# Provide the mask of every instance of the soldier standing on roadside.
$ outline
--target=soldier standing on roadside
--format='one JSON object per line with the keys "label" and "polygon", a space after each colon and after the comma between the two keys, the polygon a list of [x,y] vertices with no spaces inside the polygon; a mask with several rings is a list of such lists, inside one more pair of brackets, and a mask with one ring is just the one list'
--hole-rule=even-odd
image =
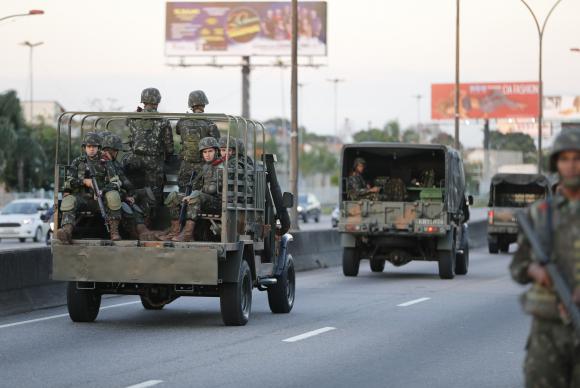
{"label": "soldier standing on roadside", "polygon": [[[580,338],[575,334],[567,313],[554,292],[549,274],[542,265],[534,261],[529,241],[522,232],[518,237],[518,249],[514,256],[510,266],[511,277],[517,282],[523,284],[532,283],[531,287],[522,297],[523,309],[533,317],[531,330],[526,348],[527,353],[524,365],[526,388],[571,388],[580,386]],[[556,138],[550,157],[550,171],[559,173],[561,185],[561,193],[550,199],[539,201],[532,205],[528,211],[528,216],[548,255],[558,268],[568,285],[570,290],[574,290],[574,300],[577,305],[580,301],[580,225],[580,130],[562,133]]]}
{"label": "soldier standing on roadside", "polygon": [[[142,119],[130,118],[126,121],[130,131],[129,140],[131,150],[123,159],[123,168],[137,188],[150,187],[155,197],[157,207],[163,204],[164,169],[164,162],[173,155],[174,149],[173,136],[171,126],[168,120],[159,118],[146,118]],[[161,96],[159,90],[155,88],[147,88],[142,91],[141,101],[144,105],[143,109],[138,108],[137,112],[148,113],[157,113],[157,107],[161,100]]]}
{"label": "soldier standing on roadside", "polygon": [[362,158],[358,157],[360,158],[356,158],[353,164],[353,170],[352,174],[348,177],[347,186],[347,193],[350,200],[355,200],[374,197],[377,197],[380,190],[380,187],[372,187],[368,185],[362,175],[366,167],[366,161]]}
{"label": "soldier standing on roadside", "polygon": [[88,132],[84,137],[82,142],[83,154],[72,161],[64,187],[64,194],[60,207],[62,214],[62,225],[56,233],[57,238],[63,243],[71,243],[73,231],[78,211],[89,210],[96,214],[101,214],[96,197],[100,193],[96,193],[90,176],[93,171],[101,193],[105,207],[106,215],[111,240],[116,241],[121,239],[118,230],[121,217],[121,201],[119,191],[123,184],[112,168],[110,162],[102,159],[101,146],[101,137],[95,132]]}

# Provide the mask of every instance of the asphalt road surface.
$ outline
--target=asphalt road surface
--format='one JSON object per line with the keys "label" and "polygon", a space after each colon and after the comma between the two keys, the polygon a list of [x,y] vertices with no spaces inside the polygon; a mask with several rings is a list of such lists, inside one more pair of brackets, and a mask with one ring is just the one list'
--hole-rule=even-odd
{"label": "asphalt road surface", "polygon": [[13,250],[27,249],[34,248],[45,247],[47,246],[44,241],[36,243],[32,242],[32,239],[27,239],[25,243],[20,243],[18,239],[2,239],[0,242],[0,251]]}
{"label": "asphalt road surface", "polygon": [[372,273],[364,261],[358,278],[344,278],[340,268],[329,268],[298,274],[296,304],[289,315],[274,315],[269,312],[266,294],[255,290],[251,320],[246,327],[226,327],[222,325],[218,298],[181,298],[159,311],[145,311],[136,297],[111,297],[103,300],[103,307],[96,322],[91,324],[76,324],[70,321],[63,307],[0,318],[0,386],[13,387],[239,387],[243,386],[292,387],[516,387],[523,385],[521,368],[530,320],[521,311],[517,298],[522,289],[512,282],[507,273],[510,255],[489,255],[481,249],[471,252],[470,274],[450,280],[439,280],[435,263],[414,262],[399,269],[388,265],[384,273]]}

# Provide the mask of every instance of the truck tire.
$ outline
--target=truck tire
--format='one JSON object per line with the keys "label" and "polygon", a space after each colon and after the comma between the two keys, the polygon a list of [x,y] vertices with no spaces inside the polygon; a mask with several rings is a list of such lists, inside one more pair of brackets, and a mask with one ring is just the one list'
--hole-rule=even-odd
{"label": "truck tire", "polygon": [[282,275],[277,278],[277,284],[268,287],[267,289],[269,306],[272,313],[288,313],[292,310],[295,298],[295,271],[293,259],[290,254],[288,257],[288,261]]}
{"label": "truck tire", "polygon": [[344,247],[343,250],[343,260],[342,264],[344,276],[351,277],[355,277],[358,275],[360,264],[360,259],[358,254],[356,248],[348,247]]}
{"label": "truck tire", "polygon": [[496,254],[500,251],[499,250],[497,242],[488,242],[488,249],[490,254]]}
{"label": "truck tire", "polygon": [[140,295],[141,302],[143,306],[146,310],[162,310],[164,307],[166,303],[163,301],[156,301],[156,300],[144,295]]}
{"label": "truck tire", "polygon": [[463,248],[463,253],[457,253],[456,255],[455,274],[458,275],[465,275],[468,273],[469,261],[469,244],[470,243],[466,242],[464,247]]}
{"label": "truck tire", "polygon": [[456,253],[456,242],[455,233],[453,233],[453,239],[450,250],[442,250],[438,251],[438,267],[439,277],[442,279],[453,279],[455,275]]}
{"label": "truck tire", "polygon": [[502,253],[509,253],[509,243],[505,242],[502,241],[499,248]]}
{"label": "truck tire", "polygon": [[380,273],[384,271],[385,265],[385,260],[370,260],[370,267],[372,271],[372,272],[376,272]]}
{"label": "truck tire", "polygon": [[98,315],[101,303],[101,295],[94,290],[81,290],[77,289],[76,282],[68,282],[67,289],[67,306],[70,319],[75,322],[93,322]]}
{"label": "truck tire", "polygon": [[219,290],[220,298],[220,304],[222,319],[226,326],[243,326],[248,322],[251,310],[252,298],[252,292],[253,284],[251,271],[247,261],[242,260],[239,271],[237,283],[226,283],[222,284]]}

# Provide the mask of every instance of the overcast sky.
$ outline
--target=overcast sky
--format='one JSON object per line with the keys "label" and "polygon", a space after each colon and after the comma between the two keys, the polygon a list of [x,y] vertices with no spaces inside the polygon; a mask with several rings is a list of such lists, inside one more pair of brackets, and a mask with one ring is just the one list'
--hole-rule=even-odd
{"label": "overcast sky", "polygon": [[[205,89],[210,101],[207,111],[239,114],[241,109],[241,77],[239,68],[170,68],[164,54],[165,2],[152,0],[101,0],[97,1],[69,0],[48,1],[2,0],[0,17],[36,8],[45,10],[45,15],[11,19],[0,23],[0,48],[2,55],[0,91],[15,89],[22,99],[28,99],[28,49],[19,44],[24,41],[45,42],[35,50],[35,100],[56,100],[68,110],[87,110],[92,99],[114,99],[126,110],[134,110],[138,103],[141,89],[151,86],[159,88],[163,96],[160,111],[183,112],[187,106],[187,96],[190,90]],[[454,82],[455,0],[328,0],[328,57],[314,60],[327,65],[318,69],[300,68],[299,79],[304,84],[300,109],[301,122],[311,131],[328,134],[334,131],[333,87],[326,79],[338,77],[346,81],[339,86],[339,123],[349,118],[355,131],[367,127],[368,123],[381,126],[390,119],[398,119],[404,127],[417,122],[417,101],[412,95],[423,94],[420,106],[422,122],[430,118],[430,83]],[[531,16],[519,0],[462,0],[461,82],[508,81],[537,81],[538,51],[537,33]],[[544,82],[546,94],[580,94],[580,54],[570,52],[569,48],[580,46],[580,0],[563,0],[550,19],[544,38]],[[290,116],[289,70],[259,67],[253,70],[251,77],[251,112],[253,117],[262,120],[277,116]],[[481,139],[480,125],[462,126],[462,143],[475,146]],[[530,0],[530,4],[542,20],[554,0]],[[262,58],[259,62],[268,63],[274,59]]]}

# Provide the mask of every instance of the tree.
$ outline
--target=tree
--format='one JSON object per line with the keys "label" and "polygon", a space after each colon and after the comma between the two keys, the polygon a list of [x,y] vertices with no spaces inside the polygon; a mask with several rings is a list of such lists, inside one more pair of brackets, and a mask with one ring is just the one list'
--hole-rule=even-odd
{"label": "tree", "polygon": [[523,158],[525,163],[534,163],[537,161],[536,148],[533,138],[527,134],[523,133],[510,133],[504,134],[498,131],[490,131],[490,149],[499,150],[504,150],[519,151],[523,153]]}
{"label": "tree", "polygon": [[402,138],[402,142],[405,143],[411,143],[416,144],[420,143],[420,137],[419,133],[412,129],[408,129],[403,132]]}
{"label": "tree", "polygon": [[400,126],[397,120],[391,120],[384,125],[383,129],[375,128],[371,128],[367,130],[362,130],[354,134],[353,138],[356,143],[367,141],[390,142],[400,142]]}
{"label": "tree", "polygon": [[[451,147],[455,147],[455,141],[453,136],[445,132],[440,132],[440,133],[436,135],[432,140],[431,138],[431,144],[439,144],[449,146]],[[464,148],[463,147],[460,142],[460,149]]]}

